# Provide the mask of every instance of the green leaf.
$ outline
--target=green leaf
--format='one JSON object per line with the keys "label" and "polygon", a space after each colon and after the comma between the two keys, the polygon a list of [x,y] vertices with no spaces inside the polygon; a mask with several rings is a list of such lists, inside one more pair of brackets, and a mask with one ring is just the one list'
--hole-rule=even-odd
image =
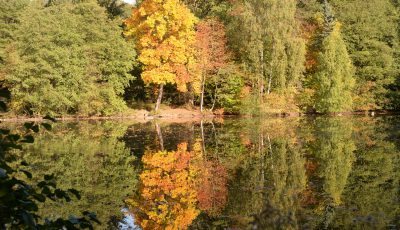
{"label": "green leaf", "polygon": [[44,186],[42,190],[42,194],[48,195],[47,196],[51,194],[51,193],[50,189],[46,186]]}
{"label": "green leaf", "polygon": [[56,122],[56,119],[48,115],[47,114],[44,118],[43,116],[43,119],[49,120],[55,122]]}
{"label": "green leaf", "polygon": [[47,123],[43,123],[41,124],[46,130],[50,131],[52,129],[52,125]]}
{"label": "green leaf", "polygon": [[32,130],[36,133],[40,132],[39,131],[39,126],[37,125],[35,125],[31,127],[31,131]]}
{"label": "green leaf", "polygon": [[69,192],[75,195],[76,198],[80,200],[81,198],[79,191],[78,191],[75,189],[68,189]]}
{"label": "green leaf", "polygon": [[25,139],[20,142],[29,143],[34,143],[34,137],[31,135],[27,135],[29,136],[25,136]]}
{"label": "green leaf", "polygon": [[10,132],[10,130],[4,129],[0,129],[0,134],[4,135],[8,135]]}
{"label": "green leaf", "polygon": [[44,175],[44,178],[46,181],[54,179],[54,174],[50,174],[52,175]]}
{"label": "green leaf", "polygon": [[38,201],[43,203],[44,201],[45,203],[46,197],[44,195],[40,194],[33,194],[33,197]]}
{"label": "green leaf", "polygon": [[25,170],[19,170],[22,172],[30,179],[32,178],[32,174],[29,172]]}
{"label": "green leaf", "polygon": [[24,123],[24,127],[27,129],[31,129],[34,124],[34,122],[26,122],[28,123]]}
{"label": "green leaf", "polygon": [[42,188],[46,186],[47,185],[46,181],[42,181],[38,183],[37,186]]}
{"label": "green leaf", "polygon": [[0,110],[2,111],[6,111],[7,110],[7,106],[5,102],[4,101],[0,101]]}

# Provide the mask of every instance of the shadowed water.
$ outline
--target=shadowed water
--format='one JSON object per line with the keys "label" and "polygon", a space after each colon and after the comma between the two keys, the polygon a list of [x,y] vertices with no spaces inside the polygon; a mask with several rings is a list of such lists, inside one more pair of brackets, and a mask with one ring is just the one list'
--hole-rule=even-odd
{"label": "shadowed water", "polygon": [[26,151],[18,154],[30,164],[30,169],[37,179],[52,173],[56,174],[58,186],[65,189],[73,187],[81,192],[82,200],[69,202],[47,202],[40,207],[40,215],[52,218],[63,217],[89,210],[96,212],[102,224],[98,229],[323,229],[399,229],[400,223],[400,116],[382,117],[278,118],[209,120],[200,122],[170,123],[163,121],[143,123],[113,121],[56,123],[52,132],[42,132],[37,135],[34,144],[24,146]]}

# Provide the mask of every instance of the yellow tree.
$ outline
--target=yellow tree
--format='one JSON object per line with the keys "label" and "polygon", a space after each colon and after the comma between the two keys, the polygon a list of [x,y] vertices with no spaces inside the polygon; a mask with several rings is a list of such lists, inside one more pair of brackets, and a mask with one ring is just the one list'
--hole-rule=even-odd
{"label": "yellow tree", "polygon": [[138,7],[133,8],[131,16],[124,21],[126,26],[125,35],[136,40],[137,50],[139,55],[138,59],[143,65],[142,79],[147,84],[153,83],[160,86],[155,110],[158,110],[162,99],[163,87],[166,83],[176,84],[179,91],[185,92],[187,83],[191,82],[190,67],[194,61],[194,53],[193,46],[195,39],[195,24],[197,20],[187,7],[178,0],[144,0]]}

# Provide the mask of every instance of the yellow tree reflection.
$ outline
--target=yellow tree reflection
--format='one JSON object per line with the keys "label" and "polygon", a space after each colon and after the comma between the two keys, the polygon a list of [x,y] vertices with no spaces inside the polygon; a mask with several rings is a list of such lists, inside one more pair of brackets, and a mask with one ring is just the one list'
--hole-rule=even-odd
{"label": "yellow tree reflection", "polygon": [[142,160],[144,165],[144,169],[140,176],[141,186],[139,193],[126,201],[135,216],[137,223],[144,229],[186,229],[199,214],[199,210],[196,209],[197,197],[195,182],[195,177],[198,170],[192,162],[194,158],[193,154],[187,151],[187,144],[183,143],[178,146],[177,151],[160,151],[155,153],[151,152],[146,152]]}

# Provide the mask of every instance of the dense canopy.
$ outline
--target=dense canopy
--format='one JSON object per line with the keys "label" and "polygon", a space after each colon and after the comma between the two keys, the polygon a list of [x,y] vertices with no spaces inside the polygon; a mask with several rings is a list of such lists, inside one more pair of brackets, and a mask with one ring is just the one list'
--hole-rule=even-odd
{"label": "dense canopy", "polygon": [[10,111],[13,115],[28,115],[32,116],[50,114],[55,116],[74,115],[92,116],[104,115],[129,114],[127,108],[152,110],[154,102],[158,111],[161,102],[170,106],[200,107],[202,112],[259,114],[326,113],[378,110],[395,110],[400,108],[398,96],[400,88],[399,56],[399,2],[390,0],[352,1],[286,0],[282,1],[268,0],[201,1],[183,0],[141,0],[132,5],[120,0],[57,0],[39,1],[17,0],[1,0],[0,11],[0,78],[2,91],[11,92]]}

